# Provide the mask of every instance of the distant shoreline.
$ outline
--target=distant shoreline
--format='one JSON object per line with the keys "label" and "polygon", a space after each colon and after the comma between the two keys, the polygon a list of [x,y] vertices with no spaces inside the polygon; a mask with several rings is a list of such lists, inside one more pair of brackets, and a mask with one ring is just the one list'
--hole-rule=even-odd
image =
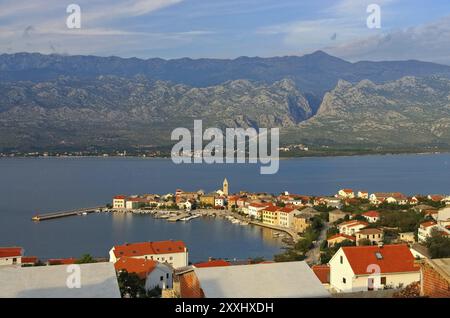
{"label": "distant shoreline", "polygon": [[[321,158],[344,157],[389,156],[412,155],[429,155],[450,154],[450,149],[445,151],[415,152],[410,152],[406,151],[402,152],[394,152],[390,151],[386,152],[375,152],[371,153],[367,152],[355,153],[325,153],[305,155],[284,156],[280,156],[278,160],[286,160],[306,158]],[[102,155],[47,155],[49,156],[41,155],[14,155],[6,154],[4,155],[0,155],[0,159],[45,159],[49,158],[68,159],[72,158],[77,159],[90,158],[113,159],[129,159],[134,158],[139,159],[150,160],[154,159],[159,160],[171,160],[171,157],[165,156],[154,156],[132,155],[127,155],[123,156],[119,155],[110,155],[106,156]],[[272,160],[276,160],[278,158],[272,158]]]}

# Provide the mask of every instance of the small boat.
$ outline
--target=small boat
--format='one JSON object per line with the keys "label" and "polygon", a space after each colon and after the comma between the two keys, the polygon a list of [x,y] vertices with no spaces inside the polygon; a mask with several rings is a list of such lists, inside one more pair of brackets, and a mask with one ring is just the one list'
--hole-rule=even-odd
{"label": "small boat", "polygon": [[89,214],[87,212],[83,212],[82,215],[85,216]]}

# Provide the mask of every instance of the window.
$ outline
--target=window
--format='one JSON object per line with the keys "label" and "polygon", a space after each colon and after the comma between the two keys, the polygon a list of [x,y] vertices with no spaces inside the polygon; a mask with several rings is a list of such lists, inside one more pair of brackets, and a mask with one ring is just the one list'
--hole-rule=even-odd
{"label": "window", "polygon": [[162,276],[160,276],[160,281],[163,281],[164,279],[164,277]]}
{"label": "window", "polygon": [[340,263],[343,264],[343,256],[340,256]]}
{"label": "window", "polygon": [[167,279],[169,279],[169,273],[167,273],[166,276]]}
{"label": "window", "polygon": [[386,277],[381,277],[381,283],[380,281],[381,285],[386,285]]}
{"label": "window", "polygon": [[346,283],[346,278],[342,278],[344,279],[342,280],[345,285]]}

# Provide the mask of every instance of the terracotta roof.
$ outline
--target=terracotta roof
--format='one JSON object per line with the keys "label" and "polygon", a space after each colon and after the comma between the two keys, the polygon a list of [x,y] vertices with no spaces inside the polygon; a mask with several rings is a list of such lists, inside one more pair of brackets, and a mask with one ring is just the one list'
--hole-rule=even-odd
{"label": "terracotta roof", "polygon": [[430,195],[430,199],[433,201],[440,201],[444,199],[445,197],[442,195]]}
{"label": "terracotta roof", "polygon": [[114,265],[116,271],[120,271],[125,270],[129,273],[134,273],[138,275],[142,279],[146,279],[149,273],[151,273],[158,263],[156,261],[143,259],[134,258],[126,257],[121,257]]}
{"label": "terracotta roof", "polygon": [[251,203],[250,206],[253,207],[259,208],[263,208],[267,207],[272,206],[272,204],[266,203],[262,204],[264,203],[258,203],[254,202],[256,203]]}
{"label": "terracotta roof", "polygon": [[386,245],[382,247],[374,246],[342,247],[342,249],[355,275],[369,275],[368,269],[370,265],[379,265],[382,274],[391,273],[415,272],[420,269],[414,263],[415,259],[407,245],[403,244],[401,245]]}
{"label": "terracotta roof", "polygon": [[76,264],[74,263],[78,260],[74,258],[66,258],[64,259],[49,259],[48,261],[49,265],[65,265]]}
{"label": "terracotta roof", "polygon": [[343,192],[348,193],[353,193],[353,190],[351,189],[342,189]]}
{"label": "terracotta roof", "polygon": [[21,259],[21,263],[24,264],[36,264],[38,262],[38,258],[34,256],[29,256],[27,257],[22,257]]}
{"label": "terracotta roof", "polygon": [[114,199],[121,200],[123,200],[127,198],[126,196],[122,195],[118,195],[114,197]]}
{"label": "terracotta roof", "polygon": [[192,270],[193,271],[186,272],[180,275],[176,276],[175,280],[178,280],[180,285],[180,297],[183,298],[205,298],[203,291],[200,286],[199,280],[198,279],[194,271]]}
{"label": "terracotta roof", "polygon": [[0,247],[0,258],[13,257],[20,257],[22,254],[22,250],[24,250],[20,247]]}
{"label": "terracotta roof", "polygon": [[316,266],[312,266],[312,269],[315,274],[323,284],[331,283],[330,282],[330,267],[327,265],[314,265]]}
{"label": "terracotta roof", "polygon": [[437,223],[433,221],[426,221],[428,222],[421,223],[420,226],[424,228],[430,227],[436,225]]}
{"label": "terracotta roof", "polygon": [[288,213],[290,213],[296,210],[296,209],[292,207],[287,207],[287,206],[278,210],[281,212]]}
{"label": "terracotta roof", "polygon": [[265,208],[264,207],[264,211],[273,212],[278,212],[276,211],[280,210],[280,208],[275,206],[270,206]]}
{"label": "terracotta roof", "polygon": [[382,234],[383,232],[382,230],[375,228],[367,228],[366,229],[362,229],[356,233],[359,234],[368,235],[375,234]]}
{"label": "terracotta roof", "polygon": [[348,227],[352,227],[360,225],[364,226],[368,226],[369,224],[367,222],[355,220],[351,220],[351,221],[344,222],[338,225],[339,228],[344,226]]}
{"label": "terracotta roof", "polygon": [[364,213],[361,215],[368,217],[373,217],[377,218],[381,215],[378,214],[380,213],[376,211],[369,211]]}
{"label": "terracotta roof", "polygon": [[217,267],[226,266],[230,266],[230,263],[224,260],[212,260],[212,261],[197,263],[192,266],[199,268],[210,267]]}
{"label": "terracotta roof", "polygon": [[339,238],[344,238],[348,240],[354,241],[357,239],[353,236],[352,236],[344,234],[337,234],[335,235],[334,235],[327,239],[327,241],[332,240]]}
{"label": "terracotta roof", "polygon": [[185,252],[186,248],[184,242],[180,241],[160,241],[158,242],[146,242],[136,243],[114,246],[114,253],[116,257],[129,257],[146,255],[157,254],[162,254],[181,253]]}
{"label": "terracotta roof", "polygon": [[374,193],[374,195],[378,198],[387,198],[391,197],[397,199],[407,199],[407,197],[403,194],[399,192],[394,192],[392,193]]}

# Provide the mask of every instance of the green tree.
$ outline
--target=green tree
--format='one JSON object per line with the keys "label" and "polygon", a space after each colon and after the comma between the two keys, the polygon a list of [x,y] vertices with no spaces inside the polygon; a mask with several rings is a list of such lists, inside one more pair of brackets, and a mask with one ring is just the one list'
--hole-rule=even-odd
{"label": "green tree", "polygon": [[89,254],[85,254],[75,262],[77,263],[75,264],[81,264],[96,263],[97,261]]}
{"label": "green tree", "polygon": [[432,258],[446,258],[450,257],[450,238],[444,236],[437,231],[433,231],[432,235],[428,239],[426,244],[429,249],[430,254]]}
{"label": "green tree", "polygon": [[120,271],[118,275],[118,282],[120,291],[123,298],[141,298],[146,297],[145,284],[145,280],[142,280],[137,274],[133,273],[129,273],[126,271]]}

